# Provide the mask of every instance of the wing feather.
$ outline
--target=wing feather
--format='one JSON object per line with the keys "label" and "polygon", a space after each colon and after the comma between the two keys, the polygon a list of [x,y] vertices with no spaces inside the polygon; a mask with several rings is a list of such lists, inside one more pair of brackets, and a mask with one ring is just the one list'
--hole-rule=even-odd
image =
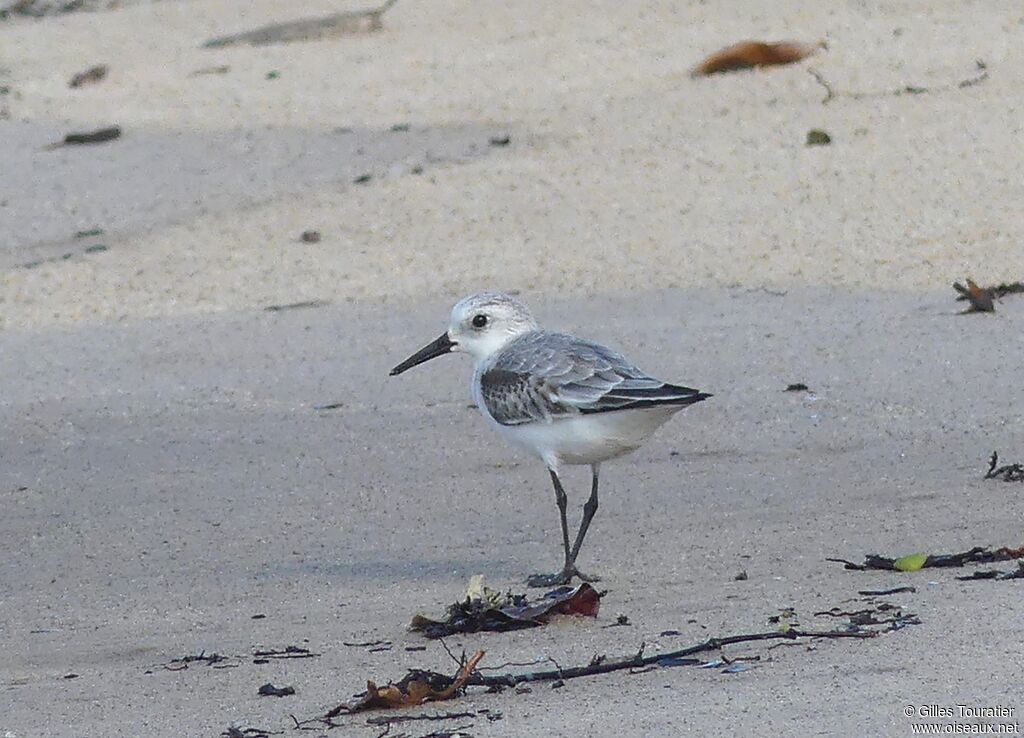
{"label": "wing feather", "polygon": [[483,402],[494,419],[504,425],[515,425],[576,415],[671,405],[683,406],[699,402],[711,396],[691,388],[667,383],[651,377],[617,353],[603,346],[566,335],[537,331],[518,338],[505,347],[480,377]]}

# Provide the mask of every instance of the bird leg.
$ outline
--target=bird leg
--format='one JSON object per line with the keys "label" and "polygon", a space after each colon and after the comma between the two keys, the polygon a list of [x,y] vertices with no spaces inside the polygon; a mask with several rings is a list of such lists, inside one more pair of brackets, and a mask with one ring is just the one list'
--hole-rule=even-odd
{"label": "bird leg", "polygon": [[[598,508],[599,465],[595,463],[592,467],[592,489],[590,497],[585,504],[581,524],[579,529],[567,563],[574,568],[576,559],[581,548],[591,522]],[[585,581],[595,581],[598,579],[585,577],[577,571],[577,575]]]}
{"label": "bird leg", "polygon": [[567,521],[567,496],[558,476],[554,471],[550,471],[551,477],[555,491],[556,503],[559,510],[561,530],[562,536],[566,567],[570,562],[570,548]]}
{"label": "bird leg", "polygon": [[593,484],[591,497],[584,506],[584,517],[574,545],[570,548],[566,515],[567,505],[567,496],[557,475],[553,470],[549,470],[555,491],[556,503],[559,509],[565,561],[562,571],[554,574],[532,574],[527,580],[528,586],[537,587],[559,586],[569,584],[574,575],[584,581],[597,581],[597,577],[590,577],[580,572],[575,566],[575,561],[592,518],[597,508],[597,465],[593,469]]}

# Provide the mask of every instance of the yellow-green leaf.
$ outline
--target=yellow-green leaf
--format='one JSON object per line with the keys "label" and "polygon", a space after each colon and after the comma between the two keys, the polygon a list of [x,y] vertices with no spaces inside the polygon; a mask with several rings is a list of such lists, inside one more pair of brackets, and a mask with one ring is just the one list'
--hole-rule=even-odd
{"label": "yellow-green leaf", "polygon": [[925,564],[928,558],[926,554],[918,553],[905,556],[896,560],[893,565],[897,570],[905,572],[911,572],[920,570]]}

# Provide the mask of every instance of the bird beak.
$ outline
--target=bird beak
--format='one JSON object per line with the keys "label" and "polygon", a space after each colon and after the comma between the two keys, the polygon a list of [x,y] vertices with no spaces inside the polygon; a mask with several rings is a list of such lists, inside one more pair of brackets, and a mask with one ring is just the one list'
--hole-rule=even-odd
{"label": "bird beak", "polygon": [[451,340],[446,332],[429,344],[425,346],[404,361],[393,368],[390,372],[390,376],[395,376],[404,372],[413,367],[432,359],[450,352],[456,344]]}

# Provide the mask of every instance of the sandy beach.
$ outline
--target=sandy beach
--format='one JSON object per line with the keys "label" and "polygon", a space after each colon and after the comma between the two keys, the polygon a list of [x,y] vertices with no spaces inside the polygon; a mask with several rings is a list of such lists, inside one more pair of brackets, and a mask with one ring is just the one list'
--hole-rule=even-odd
{"label": "sandy beach", "polygon": [[[1017,568],[1014,560],[964,568],[853,572],[827,560],[1021,546],[1022,484],[982,478],[993,450],[1007,463],[1024,460],[1020,397],[1024,295],[1007,295],[990,315],[963,315],[950,283],[970,277],[983,286],[1024,280],[1022,10],[1010,3],[654,3],[398,3],[382,16],[383,29],[316,41],[203,49],[206,40],[280,22],[363,8],[355,3],[167,0],[100,11],[0,19],[0,670],[0,737],[260,734],[381,736],[369,713],[342,718],[343,730],[295,724],[413,668],[455,671],[445,648],[406,629],[415,613],[441,613],[479,573],[495,588],[523,591],[525,576],[558,563],[557,517],[544,465],[507,449],[469,405],[470,362],[449,356],[394,379],[386,371],[443,329],[452,302],[478,289],[515,289],[545,324],[618,347],[654,374],[716,395],[675,419],[637,453],[605,467],[602,504],[580,564],[603,575],[598,619],[567,618],[537,629],[447,638],[452,653],[486,650],[485,667],[553,658],[560,665],[676,649],[715,636],[774,630],[788,607],[804,629],[842,628],[846,613],[883,604],[912,623],[869,639],[813,639],[726,647],[745,669],[659,667],[467,695],[406,713],[470,712],[456,721],[393,723],[388,738],[447,730],[475,736],[649,735],[912,736],[915,723],[1020,723],[1020,580],[957,580],[977,570]],[[691,79],[690,71],[705,55],[742,39],[825,41],[828,48],[793,66]],[[929,719],[927,706],[1012,707],[1008,718]],[[119,126],[116,141],[57,147],[67,134]],[[252,663],[255,650],[308,648],[316,657]],[[574,517],[585,499],[585,469],[566,478]],[[104,63],[106,78],[70,89],[71,77]],[[296,688],[288,698],[257,695],[265,682]],[[858,592],[904,586],[914,590],[874,599]],[[807,146],[810,129],[828,131],[830,145]],[[217,652],[222,664],[173,660]]]}

